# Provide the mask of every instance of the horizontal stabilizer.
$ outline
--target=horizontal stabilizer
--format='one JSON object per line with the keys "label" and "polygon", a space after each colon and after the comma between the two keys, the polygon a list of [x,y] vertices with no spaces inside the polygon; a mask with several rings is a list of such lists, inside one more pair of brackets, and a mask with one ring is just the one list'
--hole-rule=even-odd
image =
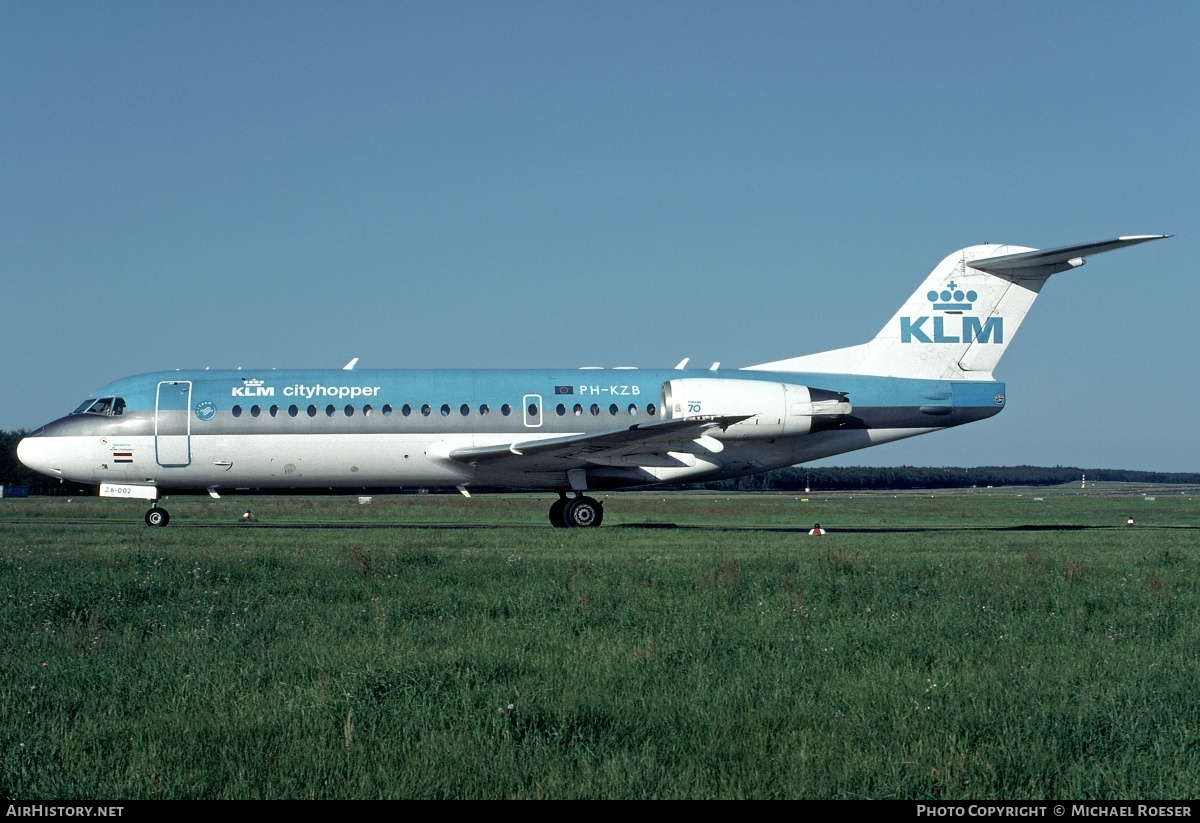
{"label": "horizontal stabilizer", "polygon": [[1157,239],[1163,239],[1171,235],[1144,235],[1122,237],[1112,240],[1047,249],[973,260],[968,263],[971,268],[995,274],[1049,274],[1074,268],[1083,264],[1083,258],[1091,255],[1122,248]]}

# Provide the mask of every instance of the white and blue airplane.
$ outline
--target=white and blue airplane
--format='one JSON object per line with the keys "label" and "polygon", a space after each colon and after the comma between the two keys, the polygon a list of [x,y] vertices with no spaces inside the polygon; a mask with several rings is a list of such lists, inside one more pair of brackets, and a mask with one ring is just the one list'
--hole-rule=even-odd
{"label": "white and blue airplane", "polygon": [[1005,386],[992,373],[1049,275],[1083,265],[1085,257],[1169,236],[1143,235],[1045,250],[1003,245],[975,245],[946,256],[870,343],[723,372],[685,369],[686,361],[672,370],[353,370],[354,361],[342,370],[204,370],[160,372],[125,378],[98,389],[72,413],[32,431],[17,447],[24,465],[55,478],[99,486],[100,496],[151,500],[147,525],[166,526],[170,515],[158,502],[162,493],[307,491],[378,492],[408,488],[457,487],[459,491],[518,488],[558,492],[548,516],[555,527],[594,527],[602,523],[602,505],[587,492],[631,487],[713,481],[784,467],[992,417],[1005,406]]}

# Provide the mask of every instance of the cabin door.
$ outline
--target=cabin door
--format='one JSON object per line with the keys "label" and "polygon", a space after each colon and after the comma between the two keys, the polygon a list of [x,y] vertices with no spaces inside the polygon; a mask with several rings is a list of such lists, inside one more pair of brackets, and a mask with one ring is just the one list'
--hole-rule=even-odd
{"label": "cabin door", "polygon": [[156,461],[161,466],[187,466],[190,462],[190,415],[192,381],[164,381],[158,383],[155,416],[155,437]]}

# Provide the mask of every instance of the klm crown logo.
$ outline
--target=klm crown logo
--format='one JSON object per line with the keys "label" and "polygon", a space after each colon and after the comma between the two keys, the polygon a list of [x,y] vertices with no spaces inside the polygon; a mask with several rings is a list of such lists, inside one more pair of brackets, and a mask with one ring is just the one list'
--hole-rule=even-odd
{"label": "klm crown logo", "polygon": [[921,344],[936,343],[988,343],[1003,344],[1003,317],[991,316],[982,321],[978,317],[961,314],[972,309],[979,296],[975,290],[963,290],[955,281],[948,281],[942,290],[930,290],[925,294],[935,312],[947,312],[950,316],[938,316],[900,317],[900,329],[901,343],[916,343]]}
{"label": "klm crown logo", "polygon": [[970,310],[978,296],[974,290],[964,291],[958,288],[957,284],[951,280],[942,291],[930,290],[927,294],[928,300],[932,303],[935,310]]}

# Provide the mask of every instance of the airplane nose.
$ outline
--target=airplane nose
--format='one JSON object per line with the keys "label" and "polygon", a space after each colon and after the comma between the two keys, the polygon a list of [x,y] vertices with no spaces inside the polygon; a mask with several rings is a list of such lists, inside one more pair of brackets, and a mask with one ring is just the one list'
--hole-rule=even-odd
{"label": "airplane nose", "polygon": [[48,439],[36,436],[30,436],[22,439],[17,446],[17,457],[22,464],[35,471],[52,476],[61,476],[61,470],[50,466],[50,452]]}

